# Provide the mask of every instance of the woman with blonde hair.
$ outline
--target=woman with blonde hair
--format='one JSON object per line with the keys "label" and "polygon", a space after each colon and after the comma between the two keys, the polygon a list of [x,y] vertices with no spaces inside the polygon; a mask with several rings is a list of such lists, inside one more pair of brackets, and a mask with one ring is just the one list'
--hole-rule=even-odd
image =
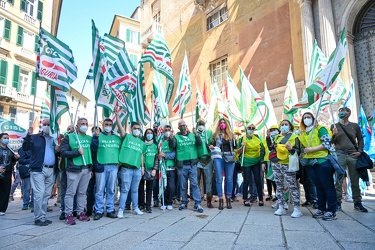
{"label": "woman with blonde hair", "polygon": [[230,126],[227,120],[221,118],[216,126],[215,131],[213,135],[211,143],[213,143],[209,147],[212,151],[215,147],[221,149],[222,157],[214,157],[214,165],[216,180],[216,187],[219,199],[219,210],[223,210],[223,190],[222,186],[223,180],[223,171],[225,174],[225,185],[226,189],[225,192],[227,208],[230,209],[232,208],[231,201],[231,197],[233,186],[233,176],[235,163],[234,159],[233,142],[234,137]]}

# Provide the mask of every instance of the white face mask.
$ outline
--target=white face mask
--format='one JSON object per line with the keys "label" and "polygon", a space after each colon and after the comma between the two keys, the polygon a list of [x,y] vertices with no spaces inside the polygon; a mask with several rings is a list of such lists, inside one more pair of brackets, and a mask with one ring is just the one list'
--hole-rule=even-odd
{"label": "white face mask", "polygon": [[304,120],[304,124],[308,127],[312,125],[312,123],[313,123],[311,118],[305,118]]}
{"label": "white face mask", "polygon": [[250,135],[252,135],[254,132],[254,130],[247,130],[247,134]]}
{"label": "white face mask", "polygon": [[88,126],[87,126],[83,125],[85,126],[80,126],[79,130],[80,128],[80,132],[85,133],[87,132],[88,128]]}
{"label": "white face mask", "polygon": [[168,131],[166,132],[165,132],[164,136],[168,138],[170,137],[171,133],[172,132]]}
{"label": "white face mask", "polygon": [[104,131],[108,133],[112,131],[112,126],[106,126],[105,128],[104,126]]}
{"label": "white face mask", "polygon": [[140,133],[140,130],[139,129],[135,129],[133,130],[133,134],[135,137],[139,137]]}
{"label": "white face mask", "polygon": [[280,133],[276,130],[274,131],[270,132],[271,137],[274,137]]}
{"label": "white face mask", "polygon": [[48,126],[42,126],[42,132],[48,135],[50,134],[50,127]]}
{"label": "white face mask", "polygon": [[199,125],[198,128],[199,131],[204,131],[205,127],[204,125]]}

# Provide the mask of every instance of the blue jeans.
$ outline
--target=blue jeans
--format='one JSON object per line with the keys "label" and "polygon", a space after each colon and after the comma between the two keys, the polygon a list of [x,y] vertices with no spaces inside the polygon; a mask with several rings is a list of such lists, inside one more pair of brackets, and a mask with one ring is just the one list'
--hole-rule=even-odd
{"label": "blue jeans", "polygon": [[333,175],[335,171],[329,161],[326,161],[321,164],[316,164],[312,166],[310,165],[306,166],[306,168],[308,175],[314,183],[316,187],[318,202],[317,200],[318,209],[322,211],[326,211],[334,213],[336,212],[337,206],[336,192],[334,184]]}
{"label": "blue jeans", "polygon": [[114,211],[114,197],[115,185],[117,177],[118,167],[115,165],[104,165],[104,172],[100,173],[95,173],[96,182],[95,197],[95,207],[96,213],[98,213],[102,214],[104,211],[104,190],[106,190],[106,209],[107,213],[110,213]]}
{"label": "blue jeans", "polygon": [[222,186],[223,180],[223,172],[225,172],[225,187],[226,185],[225,196],[228,198],[230,198],[232,194],[233,186],[233,176],[235,163],[225,163],[223,159],[218,158],[214,158],[214,165],[216,180],[216,187],[219,199],[223,197],[223,190]]}
{"label": "blue jeans", "polygon": [[120,209],[124,210],[126,200],[128,196],[129,190],[131,194],[132,204],[132,206],[133,210],[138,208],[138,189],[141,178],[141,169],[137,169],[127,168],[122,167],[121,170],[121,186],[119,206]]}
{"label": "blue jeans", "polygon": [[[32,193],[30,177],[29,177],[22,179],[23,197],[23,205],[29,205],[30,203],[33,204],[33,193]],[[31,190],[31,194],[30,196],[30,192]]]}
{"label": "blue jeans", "polygon": [[201,199],[200,188],[199,190],[197,175],[198,177],[197,165],[186,165],[184,164],[182,168],[178,168],[178,175],[180,186],[180,191],[182,199],[182,204],[183,204],[187,205],[188,201],[187,198],[188,178],[190,181],[190,189],[191,187],[190,193],[195,202],[195,205],[200,205],[201,203]]}

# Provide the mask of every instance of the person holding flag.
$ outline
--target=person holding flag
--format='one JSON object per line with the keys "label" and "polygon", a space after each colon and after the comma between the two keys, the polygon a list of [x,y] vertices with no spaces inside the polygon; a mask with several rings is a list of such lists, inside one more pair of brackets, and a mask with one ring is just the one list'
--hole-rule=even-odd
{"label": "person holding flag", "polygon": [[34,224],[40,226],[46,226],[52,223],[52,221],[46,219],[47,205],[48,199],[50,196],[54,182],[54,168],[58,161],[57,158],[57,154],[60,150],[60,145],[53,146],[54,138],[50,136],[50,119],[45,119],[42,123],[42,132],[37,134],[32,135],[33,129],[29,127],[28,133],[23,142],[22,149],[25,151],[31,150],[30,173],[30,178],[34,196]]}
{"label": "person holding flag", "polygon": [[76,222],[73,216],[73,200],[76,195],[77,209],[77,219],[81,221],[88,221],[91,219],[84,213],[84,208],[87,188],[91,177],[92,159],[91,145],[92,141],[92,137],[86,134],[88,127],[88,123],[87,119],[82,117],[78,119],[75,132],[65,136],[61,144],[61,157],[67,158],[66,175],[67,173],[67,185],[65,197],[65,223],[69,225],[75,225]]}

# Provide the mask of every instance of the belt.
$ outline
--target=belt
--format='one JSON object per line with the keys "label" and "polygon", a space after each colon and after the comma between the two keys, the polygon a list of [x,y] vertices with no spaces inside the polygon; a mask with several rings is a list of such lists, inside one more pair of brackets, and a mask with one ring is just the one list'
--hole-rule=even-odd
{"label": "belt", "polygon": [[191,165],[191,160],[185,160],[184,162],[183,160],[183,165]]}
{"label": "belt", "polygon": [[137,167],[129,165],[122,165],[122,167],[129,169],[139,169]]}
{"label": "belt", "polygon": [[43,167],[50,168],[54,168],[54,165],[43,165]]}

